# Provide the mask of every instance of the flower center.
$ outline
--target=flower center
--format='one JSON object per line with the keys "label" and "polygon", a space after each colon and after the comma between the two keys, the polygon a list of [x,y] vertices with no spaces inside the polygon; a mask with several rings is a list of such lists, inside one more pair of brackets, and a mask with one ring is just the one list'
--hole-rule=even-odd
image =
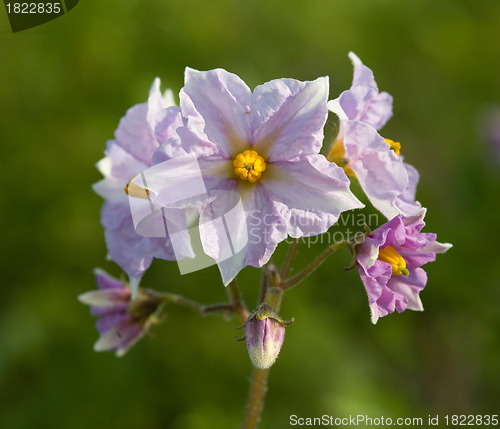
{"label": "flower center", "polygon": [[388,264],[392,266],[392,275],[397,275],[402,274],[408,277],[409,272],[406,266],[406,262],[402,256],[389,244],[387,247],[379,249],[379,253],[378,260],[379,260]]}
{"label": "flower center", "polygon": [[400,155],[401,147],[401,146],[400,142],[396,142],[390,139],[384,138],[386,139],[384,139],[389,146],[391,150],[392,150],[398,155]]}
{"label": "flower center", "polygon": [[261,176],[262,172],[264,172],[266,168],[266,164],[263,158],[259,156],[257,152],[253,150],[246,150],[236,156],[233,162],[234,170],[235,174],[241,179],[248,181],[252,183],[256,182]]}
{"label": "flower center", "polygon": [[137,297],[130,302],[127,311],[134,319],[143,325],[147,323],[153,323],[158,321],[157,317],[161,311],[165,301],[161,299],[161,297],[155,294],[139,289],[137,293]]}

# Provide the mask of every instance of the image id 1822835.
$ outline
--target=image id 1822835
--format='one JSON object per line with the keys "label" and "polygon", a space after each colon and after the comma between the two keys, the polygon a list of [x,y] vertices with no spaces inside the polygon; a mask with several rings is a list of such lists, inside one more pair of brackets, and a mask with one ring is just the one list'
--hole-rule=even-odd
{"label": "image id 1822835", "polygon": [[44,1],[14,2],[5,0],[4,3],[11,27],[13,33],[29,29],[38,26],[61,16],[76,6],[79,0]]}

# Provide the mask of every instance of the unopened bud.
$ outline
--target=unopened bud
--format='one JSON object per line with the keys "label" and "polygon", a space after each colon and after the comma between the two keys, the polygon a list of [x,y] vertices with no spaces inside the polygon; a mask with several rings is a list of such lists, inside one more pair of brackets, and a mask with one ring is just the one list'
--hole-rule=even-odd
{"label": "unopened bud", "polygon": [[277,320],[271,317],[261,320],[256,316],[248,321],[245,328],[247,346],[250,358],[254,366],[261,369],[266,369],[273,365],[279,353],[283,343],[285,332],[285,326]]}
{"label": "unopened bud", "polygon": [[279,353],[283,343],[285,332],[285,326],[289,325],[293,323],[293,319],[289,321],[283,321],[269,305],[264,303],[259,306],[257,310],[251,314],[245,325],[245,337],[250,358],[254,366],[261,369],[266,369],[273,365]]}

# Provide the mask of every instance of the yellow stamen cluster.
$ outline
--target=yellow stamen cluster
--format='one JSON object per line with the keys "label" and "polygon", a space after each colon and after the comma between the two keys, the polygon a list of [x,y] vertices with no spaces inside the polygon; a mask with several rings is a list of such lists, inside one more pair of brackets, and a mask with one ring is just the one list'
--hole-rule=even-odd
{"label": "yellow stamen cluster", "polygon": [[346,158],[346,153],[344,145],[342,140],[337,139],[333,145],[327,157],[328,161],[336,163],[339,166],[343,168],[346,174],[351,177],[356,177],[354,172],[348,165],[348,161]]}
{"label": "yellow stamen cluster", "polygon": [[256,182],[261,176],[262,172],[264,172],[266,168],[266,164],[263,158],[259,156],[257,152],[253,150],[246,150],[236,156],[233,162],[234,167],[234,171],[237,176],[242,179],[248,181],[252,183]]}
{"label": "yellow stamen cluster", "polygon": [[138,198],[149,199],[149,191],[146,189],[140,187],[132,182],[134,178],[130,180],[130,182],[125,186],[124,190],[127,195]]}
{"label": "yellow stamen cluster", "polygon": [[401,147],[401,146],[400,142],[396,142],[390,139],[385,138],[386,143],[389,145],[390,149],[394,151],[397,155],[400,155]]}
{"label": "yellow stamen cluster", "polygon": [[402,274],[408,277],[409,272],[406,266],[406,262],[402,256],[389,244],[387,247],[379,249],[379,253],[378,260],[389,264],[392,268],[392,275],[397,275]]}

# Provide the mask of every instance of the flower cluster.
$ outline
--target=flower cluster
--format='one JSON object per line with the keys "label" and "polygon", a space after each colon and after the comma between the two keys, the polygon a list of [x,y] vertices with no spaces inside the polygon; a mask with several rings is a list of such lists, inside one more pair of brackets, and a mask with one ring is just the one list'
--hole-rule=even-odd
{"label": "flower cluster", "polygon": [[[352,87],[329,101],[329,78],[324,77],[304,82],[292,79],[276,79],[258,86],[253,91],[237,76],[222,69],[199,71],[187,68],[177,107],[169,90],[162,96],[158,78],[154,82],[147,102],[131,108],[121,120],[113,140],[108,142],[105,157],[97,166],[105,178],[93,187],[105,200],[101,216],[109,255],[129,276],[132,292],[102,272],[96,276],[100,290],[80,296],[82,301],[91,305],[95,314],[104,315],[98,323],[101,336],[95,350],[110,349],[123,354],[147,329],[159,303],[151,314],[138,318],[129,311],[136,299],[144,299],[143,291],[137,289],[140,279],[154,258],[181,261],[189,258],[196,270],[206,266],[206,257],[218,265],[224,285],[230,285],[246,265],[266,269],[277,246],[286,239],[314,236],[324,233],[337,222],[341,213],[365,207],[350,189],[351,182],[356,180],[374,208],[387,218],[387,222],[366,236],[364,242],[355,248],[359,272],[368,294],[373,323],[386,314],[407,309],[423,310],[418,294],[428,280],[421,266],[448,249],[451,245],[437,243],[435,234],[421,233],[425,210],[415,198],[419,173],[403,159],[404,147],[398,142],[382,136],[379,132],[392,115],[392,96],[379,91],[372,72],[355,54],[349,53],[355,69]],[[249,350],[272,350],[271,364],[281,347],[284,330],[276,318],[248,321]],[[323,156],[324,129],[330,111],[339,116],[339,133]],[[264,332],[276,332],[277,344],[268,344]],[[277,289],[290,287],[294,279],[274,282]],[[199,252],[204,254],[205,262],[199,262]],[[202,245],[195,249],[193,237]]]}
{"label": "flower cluster", "polygon": [[413,166],[404,162],[400,143],[381,136],[378,132],[392,116],[392,97],[386,92],[380,93],[372,72],[355,54],[349,53],[355,69],[352,86],[336,99],[328,102],[328,108],[339,116],[340,124],[339,133],[327,157],[345,169],[346,174],[358,181],[369,200],[389,221],[367,236],[365,241],[357,249],[357,262],[361,278],[368,294],[373,324],[379,318],[395,311],[401,312],[408,308],[414,310],[423,310],[418,294],[426,285],[427,279],[425,271],[419,267],[434,260],[436,253],[443,253],[452,245],[437,243],[435,234],[423,234],[419,232],[424,225],[423,218],[426,211],[415,198],[419,174]]}

